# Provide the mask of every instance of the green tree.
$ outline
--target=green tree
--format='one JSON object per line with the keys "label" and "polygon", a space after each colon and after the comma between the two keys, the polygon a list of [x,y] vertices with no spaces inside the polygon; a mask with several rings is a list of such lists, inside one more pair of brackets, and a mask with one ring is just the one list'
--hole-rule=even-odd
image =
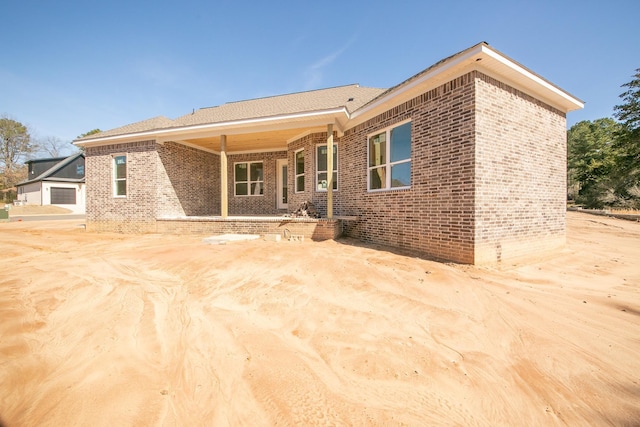
{"label": "green tree", "polygon": [[611,175],[616,165],[616,158],[615,138],[622,126],[610,118],[602,118],[594,121],[582,121],[577,123],[570,128],[567,135],[568,147],[568,184],[570,195],[574,197],[576,202],[590,208],[602,208],[608,201],[608,195],[615,189],[616,184],[612,179]]}
{"label": "green tree", "polygon": [[91,130],[80,135],[75,139],[78,139],[83,138],[87,136],[88,136],[103,132],[98,128]]}
{"label": "green tree", "polygon": [[[0,190],[8,190],[24,178],[24,168],[21,163],[27,155],[34,151],[37,147],[31,140],[30,134],[28,128],[23,124],[3,115],[0,119]],[[4,192],[6,201],[13,196],[8,192]]]}
{"label": "green tree", "polygon": [[[79,139],[92,135],[97,134],[103,132],[98,128],[91,130],[80,135],[75,139]],[[84,152],[85,148],[83,147],[79,147],[80,150]]]}
{"label": "green tree", "polygon": [[614,107],[614,115],[621,123],[622,127],[618,133],[615,145],[618,154],[616,174],[619,182],[617,190],[619,197],[630,207],[640,208],[640,69],[636,69],[636,73],[631,81],[622,85],[626,89],[620,96],[624,102]]}

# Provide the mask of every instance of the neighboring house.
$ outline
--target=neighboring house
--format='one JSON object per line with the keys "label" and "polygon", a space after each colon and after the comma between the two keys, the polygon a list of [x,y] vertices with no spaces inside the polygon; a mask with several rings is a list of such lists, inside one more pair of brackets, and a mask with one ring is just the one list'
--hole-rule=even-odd
{"label": "neighboring house", "polygon": [[19,204],[38,205],[55,205],[67,208],[77,213],[85,213],[85,156],[82,151],[67,157],[51,158],[31,160],[27,161],[28,171],[28,180],[17,184],[17,200]]}
{"label": "neighboring house", "polygon": [[436,259],[476,264],[504,261],[561,248],[565,242],[566,154],[566,113],[583,107],[584,103],[483,42],[441,61],[388,90],[351,85],[237,102],[198,110],[173,120],[161,116],[76,140],[87,152],[87,229],[129,232],[264,232],[270,220],[270,230],[297,231],[295,220],[260,218],[292,212],[307,200],[313,202],[325,218],[315,221],[312,237],[323,238],[343,234],[370,242],[418,251]]}

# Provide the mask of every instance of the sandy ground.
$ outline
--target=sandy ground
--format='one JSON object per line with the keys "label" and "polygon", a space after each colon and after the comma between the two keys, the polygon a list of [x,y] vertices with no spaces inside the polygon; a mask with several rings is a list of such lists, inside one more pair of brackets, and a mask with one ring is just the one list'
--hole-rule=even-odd
{"label": "sandy ground", "polygon": [[562,253],[525,264],[481,268],[438,263],[348,240],[321,242],[246,242],[215,246],[202,244],[200,237],[140,236],[86,233],[75,221],[0,223],[0,426],[169,426],[454,425],[469,426],[640,425],[640,223],[569,212],[568,246]]}
{"label": "sandy ground", "polygon": [[31,215],[63,214],[72,213],[72,211],[68,209],[57,206],[51,205],[47,205],[43,206],[39,205],[25,205],[21,206],[9,206],[9,212],[10,216]]}

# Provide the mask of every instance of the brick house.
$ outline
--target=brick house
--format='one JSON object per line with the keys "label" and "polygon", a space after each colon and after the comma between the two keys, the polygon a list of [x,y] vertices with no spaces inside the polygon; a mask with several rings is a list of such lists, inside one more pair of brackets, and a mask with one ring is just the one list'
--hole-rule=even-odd
{"label": "brick house", "polygon": [[[230,103],[201,109],[174,120],[158,117],[80,139],[74,143],[86,149],[87,175],[87,229],[126,232],[282,232],[299,232],[321,240],[343,234],[374,243],[415,250],[437,259],[476,264],[505,261],[563,247],[565,240],[566,164],[566,113],[583,107],[584,103],[483,42],[441,61],[388,90],[351,85]],[[282,217],[305,201],[314,202],[324,218],[299,220]]]}

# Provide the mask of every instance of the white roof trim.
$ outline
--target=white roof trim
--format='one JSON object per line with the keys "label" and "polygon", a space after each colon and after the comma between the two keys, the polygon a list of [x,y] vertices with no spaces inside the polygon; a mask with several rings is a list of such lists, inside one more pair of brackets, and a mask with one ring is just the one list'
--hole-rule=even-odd
{"label": "white roof trim", "polygon": [[[138,140],[148,137],[152,139],[161,138],[165,141],[169,140],[174,135],[190,133],[201,131],[211,131],[218,135],[224,134],[224,129],[229,128],[234,128],[246,126],[254,126],[262,124],[274,123],[291,120],[312,118],[325,115],[335,115],[344,114],[348,119],[349,113],[345,107],[332,109],[281,115],[214,123],[184,126],[173,128],[167,128],[102,137],[74,142],[75,145],[84,146],[101,145],[112,141],[115,142],[125,139],[130,139],[134,138]],[[333,119],[331,123],[336,122]]]}
{"label": "white roof trim", "polygon": [[480,52],[479,46],[475,49],[470,50],[464,54],[454,58],[438,67],[437,67],[403,86],[389,92],[385,95],[373,102],[355,111],[350,117],[354,119],[370,111],[383,104],[387,103],[390,99],[395,97],[400,93],[407,91],[428,81],[441,74],[443,74],[463,62]]}
{"label": "white roof trim", "polygon": [[[489,47],[485,44],[480,44],[435,66],[418,77],[403,84],[402,83],[371,103],[364,106],[352,113],[350,119],[356,121],[348,124],[354,126],[365,120],[380,107],[388,109],[391,104],[396,105],[406,101],[406,97],[414,90],[420,92],[429,90],[472,70],[478,70],[495,76],[500,80],[522,90],[539,99],[544,99],[569,111],[583,108],[585,103],[533,73],[521,65]],[[530,83],[524,86],[519,82],[513,82],[509,83],[509,79],[486,69],[486,60],[492,61],[517,73]],[[542,91],[549,91],[546,95]],[[419,88],[424,85],[424,89]]]}
{"label": "white roof trim", "polygon": [[520,73],[534,82],[553,92],[571,103],[575,104],[579,109],[584,108],[584,102],[581,101],[565,92],[554,85],[543,79],[522,66],[510,60],[491,49],[486,46],[480,46],[482,50],[482,53],[486,54],[506,66]]}

